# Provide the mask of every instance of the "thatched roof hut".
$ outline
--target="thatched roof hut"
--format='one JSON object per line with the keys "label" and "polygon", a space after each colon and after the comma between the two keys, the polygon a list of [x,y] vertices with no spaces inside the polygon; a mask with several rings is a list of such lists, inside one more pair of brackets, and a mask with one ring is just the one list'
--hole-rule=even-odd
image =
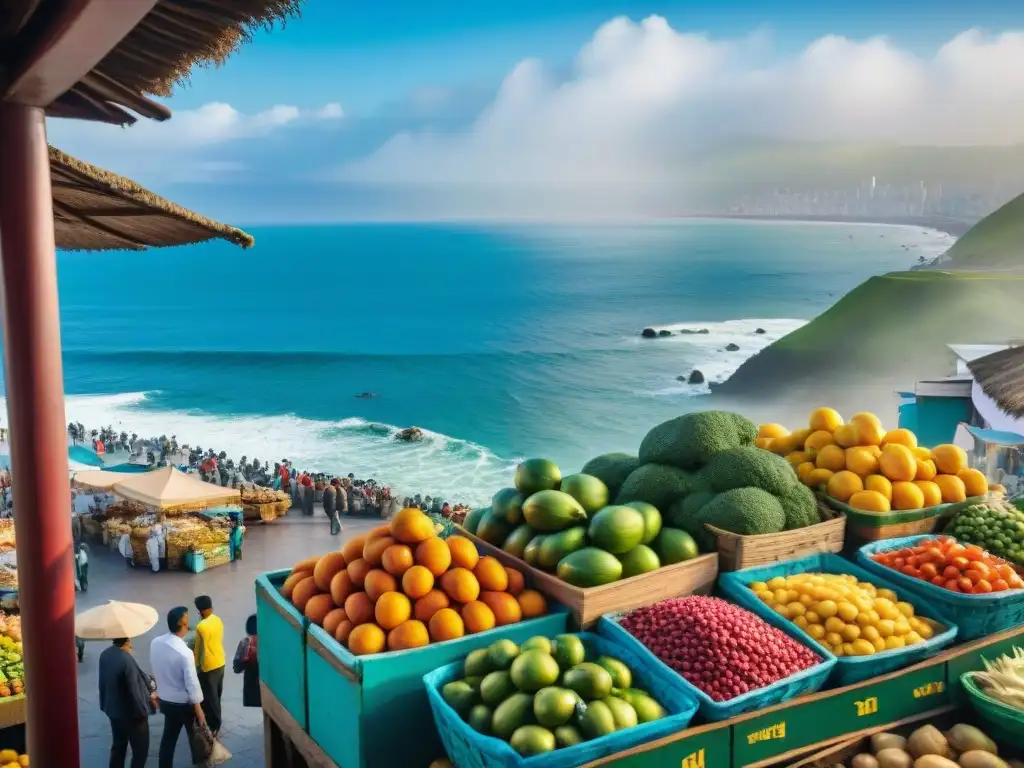
{"label": "thatched roof hut", "polygon": [[[158,0],[154,3],[134,3],[124,0],[123,23],[132,29],[76,84],[51,100],[44,97],[47,115],[127,125],[137,121],[126,109],[142,117],[163,120],[170,117],[170,110],[147,97],[168,97],[174,85],[185,80],[194,66],[218,65],[257,31],[296,15],[302,0]],[[52,0],[4,0],[0,9],[0,51],[29,46],[45,49],[39,38],[50,33],[55,13],[66,13],[66,8],[57,8]],[[39,103],[38,92],[46,87],[31,78],[19,81],[20,72],[8,73],[7,98],[20,103]]]}
{"label": "thatched roof hut", "polygon": [[997,404],[1002,411],[1017,419],[1024,418],[1024,346],[1016,346],[979,358],[968,363],[968,367],[983,392]]}
{"label": "thatched roof hut", "polygon": [[142,250],[149,247],[185,245],[220,238],[245,248],[252,246],[253,238],[243,231],[208,219],[175,204],[143,188],[130,180],[81,161],[51,146],[50,162],[56,244],[58,248],[70,250]]}

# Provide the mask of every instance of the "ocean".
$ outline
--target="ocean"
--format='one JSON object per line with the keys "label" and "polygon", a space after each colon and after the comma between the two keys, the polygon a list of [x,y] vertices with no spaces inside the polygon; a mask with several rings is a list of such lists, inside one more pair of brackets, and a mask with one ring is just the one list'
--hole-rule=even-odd
{"label": "ocean", "polygon": [[[699,407],[708,388],[677,381],[698,367],[710,381],[722,381],[748,356],[819,313],[864,279],[940,254],[953,240],[945,234],[914,227],[699,220],[665,223],[541,225],[380,224],[252,229],[257,246],[247,252],[219,243],[142,253],[60,253],[58,259],[68,418],[93,427],[108,425],[145,436],[174,433],[180,442],[271,461],[287,457],[301,467],[376,478],[398,489],[479,504],[510,479],[512,467],[524,456],[546,456],[573,472],[592,455],[611,450],[634,451],[646,430],[660,421]],[[426,440],[415,445],[394,441],[395,430],[413,424],[426,430]],[[639,337],[644,327],[709,331],[650,340]]]}

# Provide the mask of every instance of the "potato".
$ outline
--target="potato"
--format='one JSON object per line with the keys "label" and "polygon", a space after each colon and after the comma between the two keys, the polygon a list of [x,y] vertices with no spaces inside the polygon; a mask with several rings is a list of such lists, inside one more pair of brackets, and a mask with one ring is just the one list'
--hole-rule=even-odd
{"label": "potato", "polygon": [[946,757],[950,752],[946,737],[934,726],[929,724],[921,727],[912,732],[907,742],[907,751],[916,758],[931,755]]}
{"label": "potato", "polygon": [[959,762],[961,768],[1008,768],[1007,763],[992,753],[986,750],[969,750],[960,755]]}
{"label": "potato", "polygon": [[944,757],[932,754],[927,754],[917,759],[914,763],[913,768],[959,768],[958,764]]}
{"label": "potato", "polygon": [[888,747],[879,751],[876,756],[880,768],[912,768],[914,761],[912,757],[904,750],[896,747]]}
{"label": "potato", "polygon": [[958,723],[947,731],[946,736],[951,747],[957,751],[963,753],[978,750],[989,752],[994,755],[998,755],[998,748],[994,741],[987,736],[984,732],[974,726]]}
{"label": "potato", "polygon": [[893,748],[905,751],[907,742],[906,738],[897,734],[889,733],[878,733],[871,736],[871,747],[873,752],[877,754],[883,750]]}
{"label": "potato", "polygon": [[879,763],[872,755],[865,753],[860,753],[853,757],[851,764],[852,768],[880,768]]}

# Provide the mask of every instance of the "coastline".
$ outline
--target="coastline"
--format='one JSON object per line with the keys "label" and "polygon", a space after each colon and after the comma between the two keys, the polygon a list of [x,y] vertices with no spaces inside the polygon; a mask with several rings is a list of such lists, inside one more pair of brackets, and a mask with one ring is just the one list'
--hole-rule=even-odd
{"label": "coastline", "polygon": [[963,236],[978,220],[962,220],[931,216],[886,217],[864,216],[850,216],[799,214],[781,214],[777,215],[759,214],[714,214],[712,215],[690,215],[678,217],[685,219],[707,219],[769,222],[773,221],[799,223],[844,224],[868,224],[888,226],[908,226],[934,230],[958,238]]}

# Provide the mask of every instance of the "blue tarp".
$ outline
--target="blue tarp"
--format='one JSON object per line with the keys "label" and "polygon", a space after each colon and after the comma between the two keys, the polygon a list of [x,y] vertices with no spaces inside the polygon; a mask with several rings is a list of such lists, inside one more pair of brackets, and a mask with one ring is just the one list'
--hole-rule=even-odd
{"label": "blue tarp", "polygon": [[974,426],[965,425],[969,433],[978,440],[990,445],[1013,446],[1024,446],[1024,436],[1016,433],[991,429],[986,429]]}
{"label": "blue tarp", "polygon": [[98,468],[105,468],[104,460],[94,451],[84,446],[74,446],[70,446],[68,450],[69,458],[79,463]]}

